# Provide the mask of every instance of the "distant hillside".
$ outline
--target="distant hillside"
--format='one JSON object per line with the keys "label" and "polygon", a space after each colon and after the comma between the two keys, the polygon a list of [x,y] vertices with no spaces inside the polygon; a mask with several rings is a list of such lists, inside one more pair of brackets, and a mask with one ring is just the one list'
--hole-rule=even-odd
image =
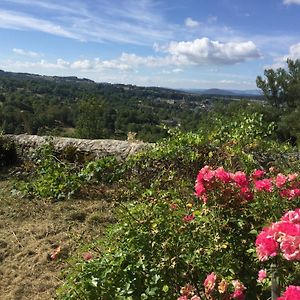
{"label": "distant hillside", "polygon": [[89,83],[91,87],[103,90],[122,90],[126,93],[132,94],[136,93],[136,96],[141,96],[141,94],[144,96],[164,98],[171,99],[190,99],[194,100],[196,99],[195,95],[184,91],[161,87],[148,87],[138,86],[130,84],[114,84],[103,82],[98,83],[92,80],[85,78],[79,78],[75,76],[51,76],[35,74],[27,73],[23,73],[9,72],[0,70],[0,78],[12,79],[18,81],[43,82],[47,85],[47,82],[52,82],[56,84],[84,84],[84,86]]}
{"label": "distant hillside", "polygon": [[75,76],[60,77],[58,76],[49,76],[36,74],[26,73],[7,72],[2,70],[0,70],[0,77],[23,80],[29,79],[44,80],[54,81],[69,82],[86,82],[95,83],[94,81],[86,78],[82,78],[82,79]]}
{"label": "distant hillside", "polygon": [[203,95],[217,95],[234,96],[235,94],[235,93],[228,90],[225,90],[213,88],[212,89],[208,89],[203,91],[202,94]]}
{"label": "distant hillside", "polygon": [[231,101],[239,102],[243,98],[256,100],[255,96],[240,95],[232,91],[218,89],[200,90],[176,90],[168,88],[154,87],[147,87],[125,84],[97,83],[89,79],[72,76],[63,77],[55,76],[46,76],[35,74],[7,72],[0,70],[0,129],[9,134],[18,134],[22,133],[44,135],[58,135],[92,139],[97,138],[126,139],[129,132],[135,132],[137,139],[149,142],[154,142],[168,135],[168,128],[179,126],[183,131],[196,130],[203,119],[212,108],[213,102],[217,100],[224,101],[226,106]]}
{"label": "distant hillside", "polygon": [[213,88],[211,89],[184,89],[184,91],[201,95],[212,95],[217,96],[215,95],[226,96],[243,96],[243,97],[247,96],[251,97],[252,96],[260,96],[261,94],[259,90],[254,90],[256,89],[250,90],[229,90]]}
{"label": "distant hillside", "polygon": [[210,103],[204,103],[204,96],[172,89],[156,87],[144,87],[126,84],[97,83],[88,79],[71,76],[66,77],[52,76],[44,76],[35,74],[7,72],[0,70],[0,128],[6,133],[15,134],[26,133],[30,134],[71,136],[83,138],[99,138],[126,139],[129,132],[137,132],[137,139],[153,142],[168,135],[165,126],[171,127],[180,126],[184,130],[191,130],[197,127],[201,119],[200,114],[202,110],[207,110]]}

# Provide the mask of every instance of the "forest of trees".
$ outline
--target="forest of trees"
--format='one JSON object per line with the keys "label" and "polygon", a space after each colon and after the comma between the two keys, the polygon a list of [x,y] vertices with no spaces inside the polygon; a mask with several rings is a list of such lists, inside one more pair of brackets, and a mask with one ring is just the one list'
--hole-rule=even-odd
{"label": "forest of trees", "polygon": [[107,138],[126,139],[128,132],[136,132],[139,140],[154,142],[167,135],[167,128],[178,127],[183,131],[195,131],[204,126],[213,126],[214,119],[222,119],[235,118],[237,114],[257,112],[263,114],[265,123],[275,122],[277,137],[281,140],[287,140],[294,144],[299,143],[300,139],[300,81],[300,60],[288,60],[286,69],[265,70],[264,77],[257,76],[257,86],[261,89],[264,96],[264,101],[254,101],[246,98],[238,101],[229,98],[218,100],[214,97],[200,95],[168,89],[117,84],[97,83],[87,79],[79,79],[75,77],[53,77],[0,71],[0,125],[3,132],[15,134],[23,133],[45,135],[58,135],[85,138]]}
{"label": "forest of trees", "polygon": [[189,94],[182,92],[159,88],[146,88],[127,85],[116,85],[104,83],[97,84],[89,80],[72,77],[50,77],[27,74],[8,73],[1,71],[0,76],[0,126],[5,133],[12,133],[16,134],[23,133],[45,135],[43,134],[73,136],[83,138],[109,138],[126,139],[128,132],[137,132],[139,140],[154,141],[167,135],[164,125],[174,126],[179,125],[185,130],[190,130],[197,127],[200,116],[199,106],[203,101],[202,96]]}

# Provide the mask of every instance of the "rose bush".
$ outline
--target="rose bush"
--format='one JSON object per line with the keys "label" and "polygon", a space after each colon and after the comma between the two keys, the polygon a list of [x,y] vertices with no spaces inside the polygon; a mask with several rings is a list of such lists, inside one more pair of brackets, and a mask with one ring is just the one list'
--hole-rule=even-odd
{"label": "rose bush", "polygon": [[[189,299],[198,297],[209,296],[214,287],[214,274],[221,274],[232,287],[228,289],[230,299],[242,299],[246,296],[252,299],[261,293],[261,299],[267,299],[267,295],[257,283],[256,279],[260,264],[255,255],[255,240],[259,230],[267,224],[277,219],[291,208],[297,208],[299,204],[298,193],[290,192],[298,188],[299,182],[297,174],[279,175],[261,170],[256,170],[249,175],[241,171],[231,172],[225,171],[222,167],[216,168],[205,166],[199,171],[195,185],[195,197],[184,190],[174,188],[167,190],[148,189],[139,201],[134,203],[122,204],[117,217],[120,221],[112,227],[105,246],[104,241],[100,242],[105,251],[91,261],[83,261],[78,264],[78,272],[70,275],[63,293],[67,299],[76,293],[88,299],[100,298],[105,299],[169,299],[178,297],[181,286],[193,287],[180,295],[181,299]],[[286,223],[298,222],[298,210],[285,214],[280,224],[274,226],[283,233],[298,234],[293,227],[286,227]],[[269,240],[267,229],[263,229],[261,239],[266,239],[261,252],[263,257],[265,250],[269,256],[276,256],[278,249],[277,240]],[[292,281],[300,274],[296,264],[282,265],[283,286]],[[282,248],[288,256],[299,255],[291,250],[293,241],[287,239],[283,241]],[[201,294],[202,286],[199,282],[204,282],[208,272],[214,272],[205,284],[204,294]],[[247,288],[239,288],[236,278],[242,281]],[[288,191],[288,196],[281,191]],[[287,180],[282,180],[284,175]],[[182,182],[177,185],[182,187]],[[223,287],[227,284],[223,281]]]}

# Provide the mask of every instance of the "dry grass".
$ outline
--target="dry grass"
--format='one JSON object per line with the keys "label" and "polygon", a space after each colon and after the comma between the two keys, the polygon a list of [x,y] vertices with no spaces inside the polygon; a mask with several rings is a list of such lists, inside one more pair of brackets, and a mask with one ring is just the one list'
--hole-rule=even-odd
{"label": "dry grass", "polygon": [[[0,181],[0,290],[1,300],[37,299],[54,299],[56,288],[62,283],[61,270],[67,266],[67,259],[72,255],[79,252],[82,245],[95,239],[101,235],[106,224],[112,220],[111,210],[113,203],[106,200],[99,195],[98,199],[76,200],[53,203],[49,201],[21,199],[11,196],[10,191],[11,187],[9,181]],[[51,260],[50,255],[58,246],[62,248],[57,260]]]}

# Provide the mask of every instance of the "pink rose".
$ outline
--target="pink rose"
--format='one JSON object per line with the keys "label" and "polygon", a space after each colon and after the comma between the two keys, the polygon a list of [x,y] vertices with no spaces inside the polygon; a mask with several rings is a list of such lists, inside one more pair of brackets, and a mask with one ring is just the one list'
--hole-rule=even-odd
{"label": "pink rose", "polygon": [[258,272],[258,277],[257,281],[260,282],[261,282],[267,277],[267,273],[266,270],[263,269]]}
{"label": "pink rose", "polygon": [[93,258],[93,254],[89,252],[87,252],[83,254],[83,259],[86,261],[88,261],[92,259]]}
{"label": "pink rose", "polygon": [[259,180],[255,181],[255,188],[260,191],[264,191],[271,192],[272,190],[272,183],[270,179],[261,179],[263,180]]}
{"label": "pink rose", "polygon": [[279,188],[281,188],[286,183],[287,179],[287,177],[280,173],[279,173],[276,178],[275,181],[276,186]]}
{"label": "pink rose", "polygon": [[285,291],[282,296],[277,299],[279,300],[295,300],[300,299],[300,286],[289,286]]}
{"label": "pink rose", "polygon": [[197,182],[208,181],[210,181],[214,176],[214,170],[213,172],[209,166],[204,166],[199,172],[197,178]]}
{"label": "pink rose", "polygon": [[210,294],[215,286],[217,276],[216,275],[213,271],[212,273],[207,276],[204,282],[205,291],[206,293]]}
{"label": "pink rose", "polygon": [[245,299],[245,295],[244,292],[246,289],[246,287],[238,280],[232,280],[232,283],[234,287],[234,293],[230,295],[231,299],[243,300]]}
{"label": "pink rose", "polygon": [[206,192],[206,190],[202,182],[198,182],[198,180],[195,185],[195,194],[198,198],[199,197],[202,195]]}
{"label": "pink rose", "polygon": [[255,179],[258,179],[264,176],[265,175],[265,171],[263,170],[256,170],[252,173],[252,177]]}
{"label": "pink rose", "polygon": [[241,194],[242,198],[243,198],[248,201],[254,200],[253,199],[253,194],[249,188],[247,187],[242,187],[241,190]]}
{"label": "pink rose", "polygon": [[283,198],[288,198],[290,201],[293,197],[293,196],[290,189],[285,189],[280,191],[280,196]]}
{"label": "pink rose", "polygon": [[218,167],[220,168],[216,169],[215,173],[215,177],[219,179],[221,182],[226,183],[230,182],[231,180],[230,174],[225,171],[223,167]]}
{"label": "pink rose", "polygon": [[272,229],[275,234],[275,237],[277,241],[279,237],[283,235],[282,234],[286,235],[295,236],[300,236],[300,224],[296,224],[289,222],[285,221],[282,221],[272,224]]}
{"label": "pink rose", "polygon": [[289,181],[293,181],[297,179],[298,175],[299,174],[296,173],[292,174],[288,174],[288,179]]}
{"label": "pink rose", "polygon": [[181,297],[177,298],[177,300],[188,300],[187,296],[179,296]]}
{"label": "pink rose", "polygon": [[243,300],[245,299],[245,295],[243,291],[239,290],[235,290],[237,291],[233,291],[235,292],[229,296],[231,296],[231,299]]}
{"label": "pink rose", "polygon": [[241,187],[244,187],[249,185],[248,180],[246,174],[243,172],[239,171],[235,173],[232,176],[232,178],[237,185]]}
{"label": "pink rose", "polygon": [[277,255],[278,246],[279,246],[277,242],[274,239],[274,232],[270,229],[272,228],[264,228],[257,237],[256,242],[256,250],[258,257],[260,261],[264,261],[268,259],[270,256],[272,257]]}
{"label": "pink rose", "polygon": [[238,280],[232,280],[232,285],[233,285],[235,290],[237,291],[238,290],[242,291],[246,290],[246,287]]}
{"label": "pink rose", "polygon": [[300,224],[300,208],[298,208],[293,211],[288,211],[281,219],[282,221],[286,221],[297,224]]}
{"label": "pink rose", "polygon": [[287,236],[283,238],[281,243],[280,244],[280,248],[283,254],[283,257],[287,260],[299,261],[300,259],[300,236]]}
{"label": "pink rose", "polygon": [[300,196],[300,189],[296,188],[292,189],[287,189],[280,191],[280,196],[284,198],[289,198],[287,199],[291,200],[295,198]]}
{"label": "pink rose", "polygon": [[189,222],[193,220],[195,218],[194,214],[190,214],[192,215],[187,215],[183,217],[183,221],[185,222]]}

